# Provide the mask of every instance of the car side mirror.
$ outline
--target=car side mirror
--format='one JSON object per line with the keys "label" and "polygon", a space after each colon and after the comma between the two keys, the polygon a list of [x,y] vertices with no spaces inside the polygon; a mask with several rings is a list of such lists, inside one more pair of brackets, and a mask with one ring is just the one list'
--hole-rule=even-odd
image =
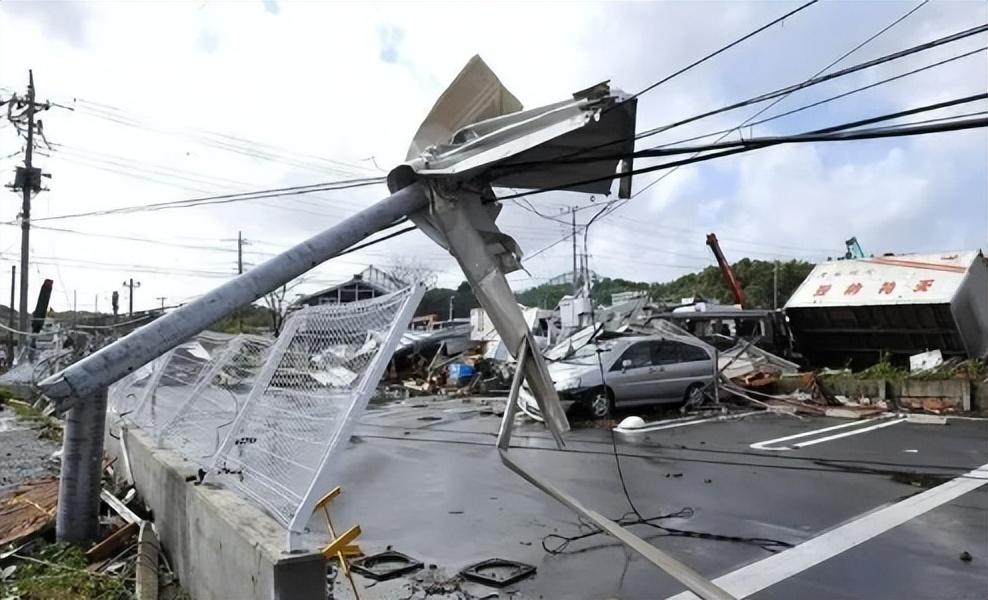
{"label": "car side mirror", "polygon": [[625,359],[624,361],[623,359],[621,366],[622,366],[622,370],[626,370],[632,367],[632,361],[629,359]]}

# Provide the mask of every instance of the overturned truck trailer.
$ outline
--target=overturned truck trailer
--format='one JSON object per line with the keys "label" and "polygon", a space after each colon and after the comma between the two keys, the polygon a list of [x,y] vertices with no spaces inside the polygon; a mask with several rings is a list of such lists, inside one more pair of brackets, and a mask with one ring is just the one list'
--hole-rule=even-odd
{"label": "overturned truck trailer", "polygon": [[981,252],[976,250],[922,255],[887,256],[830,262],[817,265],[788,301],[785,309],[798,351],[815,365],[840,367],[850,363],[857,368],[874,364],[887,352],[895,362],[904,362],[907,356],[928,350],[940,349],[945,357],[983,357],[988,355],[988,262]]}

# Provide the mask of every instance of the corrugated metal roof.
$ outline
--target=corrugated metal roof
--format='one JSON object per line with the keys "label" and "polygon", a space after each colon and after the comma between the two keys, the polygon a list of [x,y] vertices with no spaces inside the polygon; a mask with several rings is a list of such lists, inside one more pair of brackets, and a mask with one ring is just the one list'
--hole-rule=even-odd
{"label": "corrugated metal roof", "polygon": [[792,296],[786,305],[786,309],[808,307],[950,303],[961,287],[969,271],[973,268],[987,269],[986,262],[979,250],[969,250],[933,254],[888,256],[828,262],[817,265]]}

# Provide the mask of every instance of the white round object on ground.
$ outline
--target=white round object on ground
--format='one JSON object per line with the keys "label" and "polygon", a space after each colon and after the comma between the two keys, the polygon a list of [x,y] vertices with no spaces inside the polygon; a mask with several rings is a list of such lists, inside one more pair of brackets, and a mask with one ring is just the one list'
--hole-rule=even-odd
{"label": "white round object on ground", "polygon": [[635,416],[630,416],[622,420],[618,426],[619,429],[636,429],[644,427],[645,423],[641,417]]}

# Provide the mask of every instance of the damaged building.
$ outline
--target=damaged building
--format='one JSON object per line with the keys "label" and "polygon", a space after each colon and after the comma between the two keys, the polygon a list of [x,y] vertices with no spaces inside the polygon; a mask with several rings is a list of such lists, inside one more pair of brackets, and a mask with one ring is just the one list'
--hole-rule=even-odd
{"label": "damaged building", "polygon": [[785,309],[798,351],[813,364],[842,367],[849,363],[856,367],[877,363],[885,354],[894,362],[906,362],[909,356],[938,348],[945,357],[984,357],[988,352],[988,262],[979,250],[931,254],[886,256],[829,262],[817,265],[788,301]]}

